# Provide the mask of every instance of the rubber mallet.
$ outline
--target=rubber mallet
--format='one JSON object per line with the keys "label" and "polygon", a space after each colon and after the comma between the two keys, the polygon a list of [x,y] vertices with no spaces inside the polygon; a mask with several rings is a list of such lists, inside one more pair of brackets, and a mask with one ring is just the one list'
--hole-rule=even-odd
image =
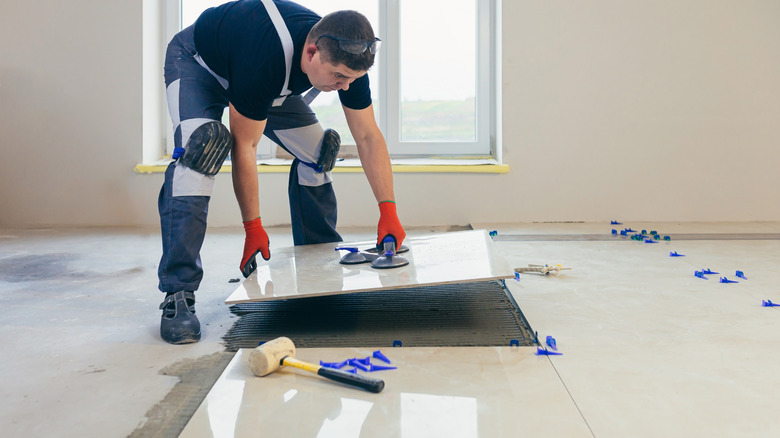
{"label": "rubber mallet", "polygon": [[384,381],[370,378],[336,369],[328,368],[295,359],[295,347],[293,341],[286,337],[280,337],[262,344],[251,351],[249,358],[249,365],[252,372],[259,377],[265,376],[277,370],[284,365],[290,366],[314,373],[326,378],[345,384],[358,387],[377,394],[384,389]]}

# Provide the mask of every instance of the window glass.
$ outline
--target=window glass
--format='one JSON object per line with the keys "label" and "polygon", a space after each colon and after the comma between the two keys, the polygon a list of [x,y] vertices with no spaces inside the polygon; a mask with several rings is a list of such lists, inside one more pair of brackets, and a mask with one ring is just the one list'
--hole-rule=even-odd
{"label": "window glass", "polygon": [[476,141],[476,0],[409,0],[401,2],[400,15],[400,45],[401,141],[454,141]]}

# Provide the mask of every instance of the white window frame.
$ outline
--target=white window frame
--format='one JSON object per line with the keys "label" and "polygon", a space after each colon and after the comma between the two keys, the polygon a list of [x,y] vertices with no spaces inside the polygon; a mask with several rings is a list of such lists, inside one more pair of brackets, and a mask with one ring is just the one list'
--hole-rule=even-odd
{"label": "white window frame", "polygon": [[[181,30],[182,22],[181,0],[163,0],[163,4],[162,19],[165,39],[163,42],[165,48],[173,37]],[[165,105],[166,111],[165,115],[167,131],[166,134],[166,143],[165,148],[166,154],[172,154],[175,143],[172,122],[168,112],[167,99],[167,95]],[[166,53],[164,48],[163,54]]]}
{"label": "white window frame", "polygon": [[[401,0],[375,0],[380,2],[379,34],[383,41],[380,53],[379,73],[380,91],[379,108],[375,108],[378,114],[378,124],[385,137],[392,158],[412,157],[479,158],[492,158],[500,162],[500,119],[501,99],[499,86],[501,82],[500,47],[500,14],[501,0],[477,0],[476,47],[477,56],[476,87],[476,140],[469,142],[432,141],[401,141],[400,49],[400,14]],[[162,0],[163,42],[163,55],[168,42],[181,29],[181,0]],[[170,119],[166,111],[165,116],[167,129],[165,150],[170,153],[173,143],[173,134]],[[304,6],[306,0],[299,0]]]}
{"label": "white window frame", "polygon": [[[496,77],[493,73],[498,69],[497,44],[497,0],[477,0],[476,47],[476,140],[469,142],[413,141],[401,141],[401,89],[400,80],[401,52],[400,35],[401,31],[400,14],[401,0],[380,0],[380,33],[384,33],[387,42],[383,42],[381,52],[380,93],[383,107],[380,111],[380,128],[385,135],[391,156],[476,156],[483,157],[487,155],[495,156],[496,134],[498,108],[494,104],[497,96]],[[432,45],[435,51],[435,44],[446,44],[446,36]]]}

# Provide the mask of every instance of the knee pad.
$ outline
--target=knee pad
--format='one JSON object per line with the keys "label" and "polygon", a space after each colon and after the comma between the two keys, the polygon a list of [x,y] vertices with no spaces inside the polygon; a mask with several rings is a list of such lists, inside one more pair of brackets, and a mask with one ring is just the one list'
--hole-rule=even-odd
{"label": "knee pad", "polygon": [[326,129],[324,132],[319,157],[317,163],[320,172],[330,172],[336,163],[340,148],[340,136],[334,129]]}
{"label": "knee pad", "polygon": [[212,121],[204,124],[197,128],[191,135],[185,147],[185,151],[179,160],[181,164],[202,174],[209,176],[216,175],[220,169],[231,149],[232,145],[232,138],[228,129],[221,123],[217,121]]}

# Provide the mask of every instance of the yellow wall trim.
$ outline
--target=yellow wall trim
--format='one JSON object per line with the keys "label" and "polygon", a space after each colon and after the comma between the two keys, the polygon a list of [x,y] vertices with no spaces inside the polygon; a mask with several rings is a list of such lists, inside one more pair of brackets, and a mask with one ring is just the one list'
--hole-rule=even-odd
{"label": "yellow wall trim", "polygon": [[[416,165],[398,164],[392,166],[394,173],[480,173],[505,174],[509,172],[509,165],[503,164],[457,165],[437,164]],[[142,174],[164,173],[167,167],[167,163],[156,163],[152,164],[139,164],[134,167],[134,172]],[[289,173],[290,165],[269,165],[259,164],[257,168],[258,173]],[[363,173],[362,167],[354,166],[338,166],[333,169],[332,173]],[[224,165],[219,172],[224,173],[228,173],[232,172],[232,165]]]}

